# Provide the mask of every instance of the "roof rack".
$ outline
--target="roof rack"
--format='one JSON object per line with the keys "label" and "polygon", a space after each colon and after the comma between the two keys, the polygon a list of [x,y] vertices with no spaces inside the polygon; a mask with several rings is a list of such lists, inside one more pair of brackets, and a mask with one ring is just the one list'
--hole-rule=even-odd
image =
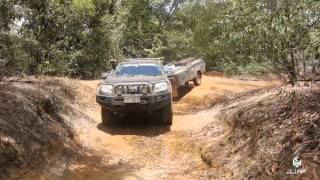
{"label": "roof rack", "polygon": [[162,58],[126,58],[128,59],[124,59],[124,61],[139,61],[142,60],[140,61],[147,60],[156,60],[160,61],[164,59]]}

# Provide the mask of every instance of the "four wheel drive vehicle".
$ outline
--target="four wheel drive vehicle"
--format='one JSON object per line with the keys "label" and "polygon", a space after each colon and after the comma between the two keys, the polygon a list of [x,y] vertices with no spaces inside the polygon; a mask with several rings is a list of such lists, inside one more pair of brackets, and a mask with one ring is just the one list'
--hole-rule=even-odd
{"label": "four wheel drive vehicle", "polygon": [[160,59],[129,59],[117,65],[115,69],[112,70],[98,86],[96,100],[101,106],[102,121],[104,125],[114,125],[116,122],[114,115],[118,113],[139,111],[147,113],[155,117],[152,119],[157,119],[158,124],[167,125],[172,124],[172,104],[171,85],[161,63]]}
{"label": "four wheel drive vehicle", "polygon": [[202,75],[205,71],[205,65],[204,61],[200,59],[190,58],[177,62],[163,66],[159,58],[140,58],[138,59],[129,59],[125,60],[116,66],[113,63],[113,70],[109,73],[104,75],[104,79],[98,86],[96,100],[101,106],[102,121],[104,125],[113,125],[117,123],[113,116],[116,114],[140,111],[155,116],[151,119],[155,119],[158,124],[167,125],[172,124],[172,97],[178,97],[178,88],[187,85],[191,80],[196,85],[200,85]]}

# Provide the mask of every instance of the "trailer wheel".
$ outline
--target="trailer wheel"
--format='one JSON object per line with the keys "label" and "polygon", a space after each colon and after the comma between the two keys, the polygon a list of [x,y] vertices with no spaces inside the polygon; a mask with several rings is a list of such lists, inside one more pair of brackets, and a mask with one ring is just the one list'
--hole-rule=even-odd
{"label": "trailer wheel", "polygon": [[108,110],[101,107],[101,112],[102,124],[105,126],[115,125],[115,122],[113,117],[114,113],[113,112]]}
{"label": "trailer wheel", "polygon": [[193,81],[194,85],[199,86],[201,83],[202,76],[201,72],[197,72],[197,74],[194,80]]}

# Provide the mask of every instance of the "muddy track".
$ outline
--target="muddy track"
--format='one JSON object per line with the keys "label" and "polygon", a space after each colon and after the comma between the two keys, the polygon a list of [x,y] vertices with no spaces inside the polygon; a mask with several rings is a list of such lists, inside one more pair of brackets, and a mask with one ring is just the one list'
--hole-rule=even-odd
{"label": "muddy track", "polygon": [[[184,90],[183,96],[173,105],[174,111],[173,125],[169,127],[135,126],[112,127],[105,127],[101,125],[100,114],[100,108],[95,102],[95,89],[98,81],[78,81],[78,83],[85,88],[78,90],[79,96],[79,103],[87,105],[85,110],[90,119],[87,124],[79,125],[75,128],[82,146],[82,156],[74,160],[70,164],[66,162],[64,171],[59,170],[54,177],[51,172],[51,178],[60,179],[94,180],[119,179],[208,179],[210,168],[206,165],[201,158],[201,152],[212,142],[220,140],[232,131],[232,124],[221,117],[222,110],[228,108],[217,105],[227,96],[233,93],[269,86],[276,85],[276,82],[256,81],[242,81],[218,77],[204,76],[203,83],[201,86],[190,89]],[[140,117],[132,117],[131,120],[134,121]],[[149,121],[145,117],[144,121]]]}

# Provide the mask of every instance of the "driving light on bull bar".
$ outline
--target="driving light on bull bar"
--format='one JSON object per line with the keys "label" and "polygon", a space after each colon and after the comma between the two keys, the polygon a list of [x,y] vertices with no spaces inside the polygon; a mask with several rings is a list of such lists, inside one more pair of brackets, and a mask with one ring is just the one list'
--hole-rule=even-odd
{"label": "driving light on bull bar", "polygon": [[154,86],[154,93],[163,92],[168,92],[169,91],[169,87],[167,83],[165,82],[158,82],[160,83],[155,83]]}
{"label": "driving light on bull bar", "polygon": [[147,94],[149,90],[148,86],[145,85],[141,87],[141,93],[145,95],[146,94]]}
{"label": "driving light on bull bar", "polygon": [[123,94],[123,86],[117,86],[115,89],[115,94],[119,96]]}
{"label": "driving light on bull bar", "polygon": [[112,93],[112,85],[111,85],[102,84],[98,86],[98,93],[97,91],[98,95],[111,95]]}

